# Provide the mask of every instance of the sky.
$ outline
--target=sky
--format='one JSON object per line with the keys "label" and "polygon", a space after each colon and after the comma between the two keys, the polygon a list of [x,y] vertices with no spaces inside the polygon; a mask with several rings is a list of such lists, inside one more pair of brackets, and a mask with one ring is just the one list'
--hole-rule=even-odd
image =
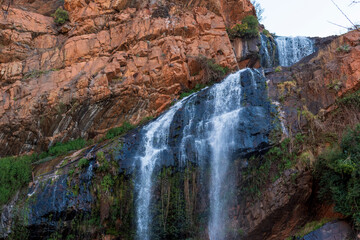
{"label": "sky", "polygon": [[[329,21],[345,27],[350,27],[351,23],[342,14],[330,0],[256,0],[264,10],[263,16],[264,18],[261,23],[265,25],[265,28],[279,36],[299,36],[322,37],[341,34],[347,31],[346,29],[333,25]],[[334,0],[335,2],[355,24],[360,24],[360,3],[350,5],[351,0]]]}

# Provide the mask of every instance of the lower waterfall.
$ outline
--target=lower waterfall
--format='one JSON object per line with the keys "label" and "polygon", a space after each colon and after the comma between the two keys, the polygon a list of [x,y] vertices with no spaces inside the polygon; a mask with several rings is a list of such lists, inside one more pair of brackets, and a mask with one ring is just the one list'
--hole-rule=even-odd
{"label": "lower waterfall", "polygon": [[[209,238],[213,240],[226,239],[227,227],[229,220],[229,199],[233,200],[237,197],[231,196],[234,180],[229,177],[228,171],[233,161],[253,152],[257,151],[268,143],[268,135],[272,126],[270,114],[271,104],[267,98],[266,79],[259,71],[251,69],[245,69],[232,74],[221,82],[192,95],[178,102],[160,117],[141,129],[139,133],[141,139],[134,153],[136,164],[135,190],[136,198],[135,204],[136,210],[136,233],[137,239],[146,240],[153,239],[152,226],[154,220],[151,212],[154,187],[156,174],[162,166],[176,166],[179,170],[190,163],[196,164],[202,172],[208,187],[208,202],[207,233]],[[208,179],[205,172],[210,172]]]}
{"label": "lower waterfall", "polygon": [[211,148],[211,158],[210,162],[211,170],[210,195],[210,218],[208,228],[210,240],[220,239],[224,239],[225,235],[224,223],[227,217],[224,210],[226,207],[226,200],[224,191],[224,187],[227,183],[226,178],[230,154],[235,144],[234,130],[239,122],[240,112],[242,108],[241,103],[241,92],[240,77],[241,71],[236,74],[230,75],[223,84],[219,84],[212,89],[212,93],[214,96],[214,110],[213,114],[209,120],[209,136],[208,140]]}
{"label": "lower waterfall", "polygon": [[143,155],[139,156],[141,163],[141,167],[139,179],[137,183],[138,194],[136,211],[137,215],[137,235],[138,239],[147,240],[149,239],[149,225],[151,221],[150,217],[149,208],[151,199],[152,179],[152,174],[155,167],[156,161],[167,149],[168,144],[167,141],[169,133],[169,127],[176,110],[181,106],[182,102],[180,102],[163,115],[157,120],[146,126],[144,130],[146,133],[144,136],[142,144],[144,145]]}

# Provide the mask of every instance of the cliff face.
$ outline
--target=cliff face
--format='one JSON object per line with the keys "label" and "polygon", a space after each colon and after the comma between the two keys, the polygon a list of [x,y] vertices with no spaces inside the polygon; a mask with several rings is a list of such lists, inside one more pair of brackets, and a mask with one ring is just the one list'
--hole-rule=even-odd
{"label": "cliff face", "polygon": [[[0,156],[23,153],[47,148],[50,143],[81,137],[93,138],[126,121],[137,123],[147,116],[157,116],[171,105],[181,92],[210,81],[203,66],[204,59],[213,59],[218,66],[232,70],[249,66],[259,66],[257,55],[260,39],[230,41],[225,29],[242,20],[244,16],[254,14],[253,6],[246,0],[139,1],[133,0],[66,1],[64,6],[70,15],[70,21],[58,27],[50,15],[63,3],[59,1],[36,1],[15,0],[8,11],[0,14],[0,145]],[[33,236],[48,237],[58,231],[65,235],[78,234],[85,239],[116,236],[134,238],[135,190],[134,181],[137,176],[130,171],[137,164],[134,151],[141,149],[140,128],[124,136],[66,156],[49,158],[34,165],[32,183],[16,195],[10,203],[1,209],[0,238],[7,235],[12,227],[15,235],[24,225]],[[330,128],[339,132],[351,121],[359,121],[359,112],[349,110],[347,114],[333,115],[337,100],[359,89],[360,75],[360,33],[351,32],[346,35],[331,39],[316,39],[319,50],[299,63],[279,71],[270,70],[267,75],[270,98],[280,102],[290,137],[305,126],[312,132]],[[260,178],[257,171],[245,174],[251,166],[251,157],[240,155],[229,168],[229,176],[235,179],[236,197],[231,198],[229,239],[284,239],[310,218],[310,214],[315,215],[313,201],[314,194],[313,179],[307,167],[297,163],[289,169],[277,170],[281,157],[275,158],[261,184],[261,197],[243,192],[244,182],[252,178]],[[155,215],[154,228],[161,236],[195,236],[207,240],[208,193],[209,173],[202,174],[195,160],[181,171],[177,171],[178,156],[169,154],[164,159],[154,184]],[[253,88],[264,91],[244,91],[242,107],[248,109],[246,121],[239,123],[244,129],[236,132],[250,131],[246,144],[254,144],[256,136],[263,135],[265,140],[258,143],[259,147],[242,149],[243,154],[263,155],[271,128],[261,121],[269,121],[272,114],[266,93],[265,81],[251,81],[250,77],[241,83],[243,88]],[[183,137],[182,124],[202,112],[202,107],[188,114],[180,108],[169,138],[173,149],[178,150],[177,141]],[[267,117],[253,116],[260,99]],[[213,98],[201,95],[192,105],[200,105]],[[196,159],[194,144],[183,152]],[[16,209],[27,217],[17,220]],[[78,164],[81,159],[87,159],[86,167]],[[266,160],[260,158],[259,167],[265,165]],[[189,135],[194,135],[195,129],[189,129]],[[23,225],[16,222],[25,219]],[[326,210],[324,215],[334,213]],[[212,155],[208,151],[204,157]]]}
{"label": "cliff face", "polygon": [[60,141],[78,137],[91,138],[127,121],[135,123],[148,116],[156,116],[170,105],[180,92],[205,81],[203,72],[199,67],[199,56],[214,60],[217,64],[230,69],[237,69],[237,60],[225,28],[239,21],[246,15],[254,14],[254,9],[248,0],[228,1],[155,1],[65,1],[65,9],[70,13],[70,22],[58,27],[48,15],[59,6],[61,1],[35,1],[27,2],[19,0],[13,2],[8,12],[4,12],[0,17],[1,38],[0,61],[0,90],[2,98],[0,104],[0,144],[5,147],[1,148],[0,155],[17,154],[46,148],[52,141]]}
{"label": "cliff face", "polygon": [[310,121],[318,130],[325,129],[329,132],[333,132],[341,134],[347,124],[353,125],[359,117],[355,110],[351,112],[356,114],[351,116],[342,113],[339,117],[332,114],[337,108],[336,102],[343,97],[356,91],[360,88],[360,32],[353,31],[335,38],[333,37],[321,40],[315,40],[318,46],[319,50],[296,64],[288,68],[282,68],[282,71],[268,73],[267,77],[270,81],[269,87],[271,97],[280,101],[286,116],[286,120],[290,130],[296,132],[303,126]]}

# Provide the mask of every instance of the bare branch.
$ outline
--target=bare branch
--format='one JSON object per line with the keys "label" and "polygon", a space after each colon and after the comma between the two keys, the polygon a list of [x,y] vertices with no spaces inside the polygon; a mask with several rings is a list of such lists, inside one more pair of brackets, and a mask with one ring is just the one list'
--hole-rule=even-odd
{"label": "bare branch", "polygon": [[[360,30],[350,19],[341,9],[334,1],[335,0],[331,0],[332,2],[338,9],[347,19],[354,27],[357,31],[360,31]],[[359,1],[352,1],[356,3],[357,2]]]}
{"label": "bare branch", "polygon": [[349,28],[332,22],[330,21],[328,21],[329,23],[337,26],[340,27],[347,29]]}

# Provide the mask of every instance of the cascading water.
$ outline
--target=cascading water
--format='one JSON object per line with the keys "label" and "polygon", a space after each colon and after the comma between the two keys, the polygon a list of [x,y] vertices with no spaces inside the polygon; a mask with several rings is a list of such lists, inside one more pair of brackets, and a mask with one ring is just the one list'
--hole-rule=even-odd
{"label": "cascading water", "polygon": [[226,183],[226,178],[231,150],[234,149],[235,139],[233,130],[235,129],[239,119],[239,114],[242,108],[241,103],[241,96],[240,71],[239,73],[229,76],[224,84],[220,84],[214,87],[211,92],[215,96],[214,101],[214,112],[212,117],[209,122],[211,126],[209,133],[209,142],[212,154],[210,163],[211,169],[210,198],[210,219],[208,228],[210,240],[225,239],[225,234],[224,223],[227,219],[227,215],[225,210],[226,208],[226,200],[224,197],[225,193],[222,191]]}
{"label": "cascading water", "polygon": [[315,50],[314,44],[312,40],[308,38],[304,37],[277,37],[275,40],[277,44],[279,56],[279,61],[281,66],[290,66],[297,62],[303,58],[313,53]]}
{"label": "cascading water", "polygon": [[140,157],[141,166],[139,178],[137,185],[138,192],[137,205],[137,238],[143,240],[148,240],[150,235],[150,215],[149,206],[151,201],[152,187],[152,175],[157,161],[168,148],[168,144],[169,128],[176,110],[178,110],[183,102],[179,102],[166,113],[157,120],[146,126],[144,130],[145,132],[143,140],[144,147],[143,156]]}
{"label": "cascading water", "polygon": [[[146,240],[151,239],[153,234],[151,226],[154,220],[151,215],[153,189],[155,180],[156,166],[172,165],[181,168],[190,162],[195,163],[204,174],[209,168],[210,172],[209,179],[203,179],[208,182],[209,204],[208,232],[210,239],[215,240],[226,239],[226,225],[229,221],[228,214],[229,202],[226,196],[234,185],[228,175],[229,167],[234,160],[257,150],[267,144],[267,137],[271,127],[271,105],[267,98],[266,89],[266,80],[262,74],[256,70],[246,69],[230,75],[220,83],[205,89],[179,102],[159,118],[140,130],[140,144],[136,147],[128,143],[124,142],[125,150],[129,145],[129,151],[134,151],[134,155],[138,160],[139,171],[135,181],[137,197],[136,201],[137,233],[137,239]],[[125,159],[132,155],[128,152]]]}

